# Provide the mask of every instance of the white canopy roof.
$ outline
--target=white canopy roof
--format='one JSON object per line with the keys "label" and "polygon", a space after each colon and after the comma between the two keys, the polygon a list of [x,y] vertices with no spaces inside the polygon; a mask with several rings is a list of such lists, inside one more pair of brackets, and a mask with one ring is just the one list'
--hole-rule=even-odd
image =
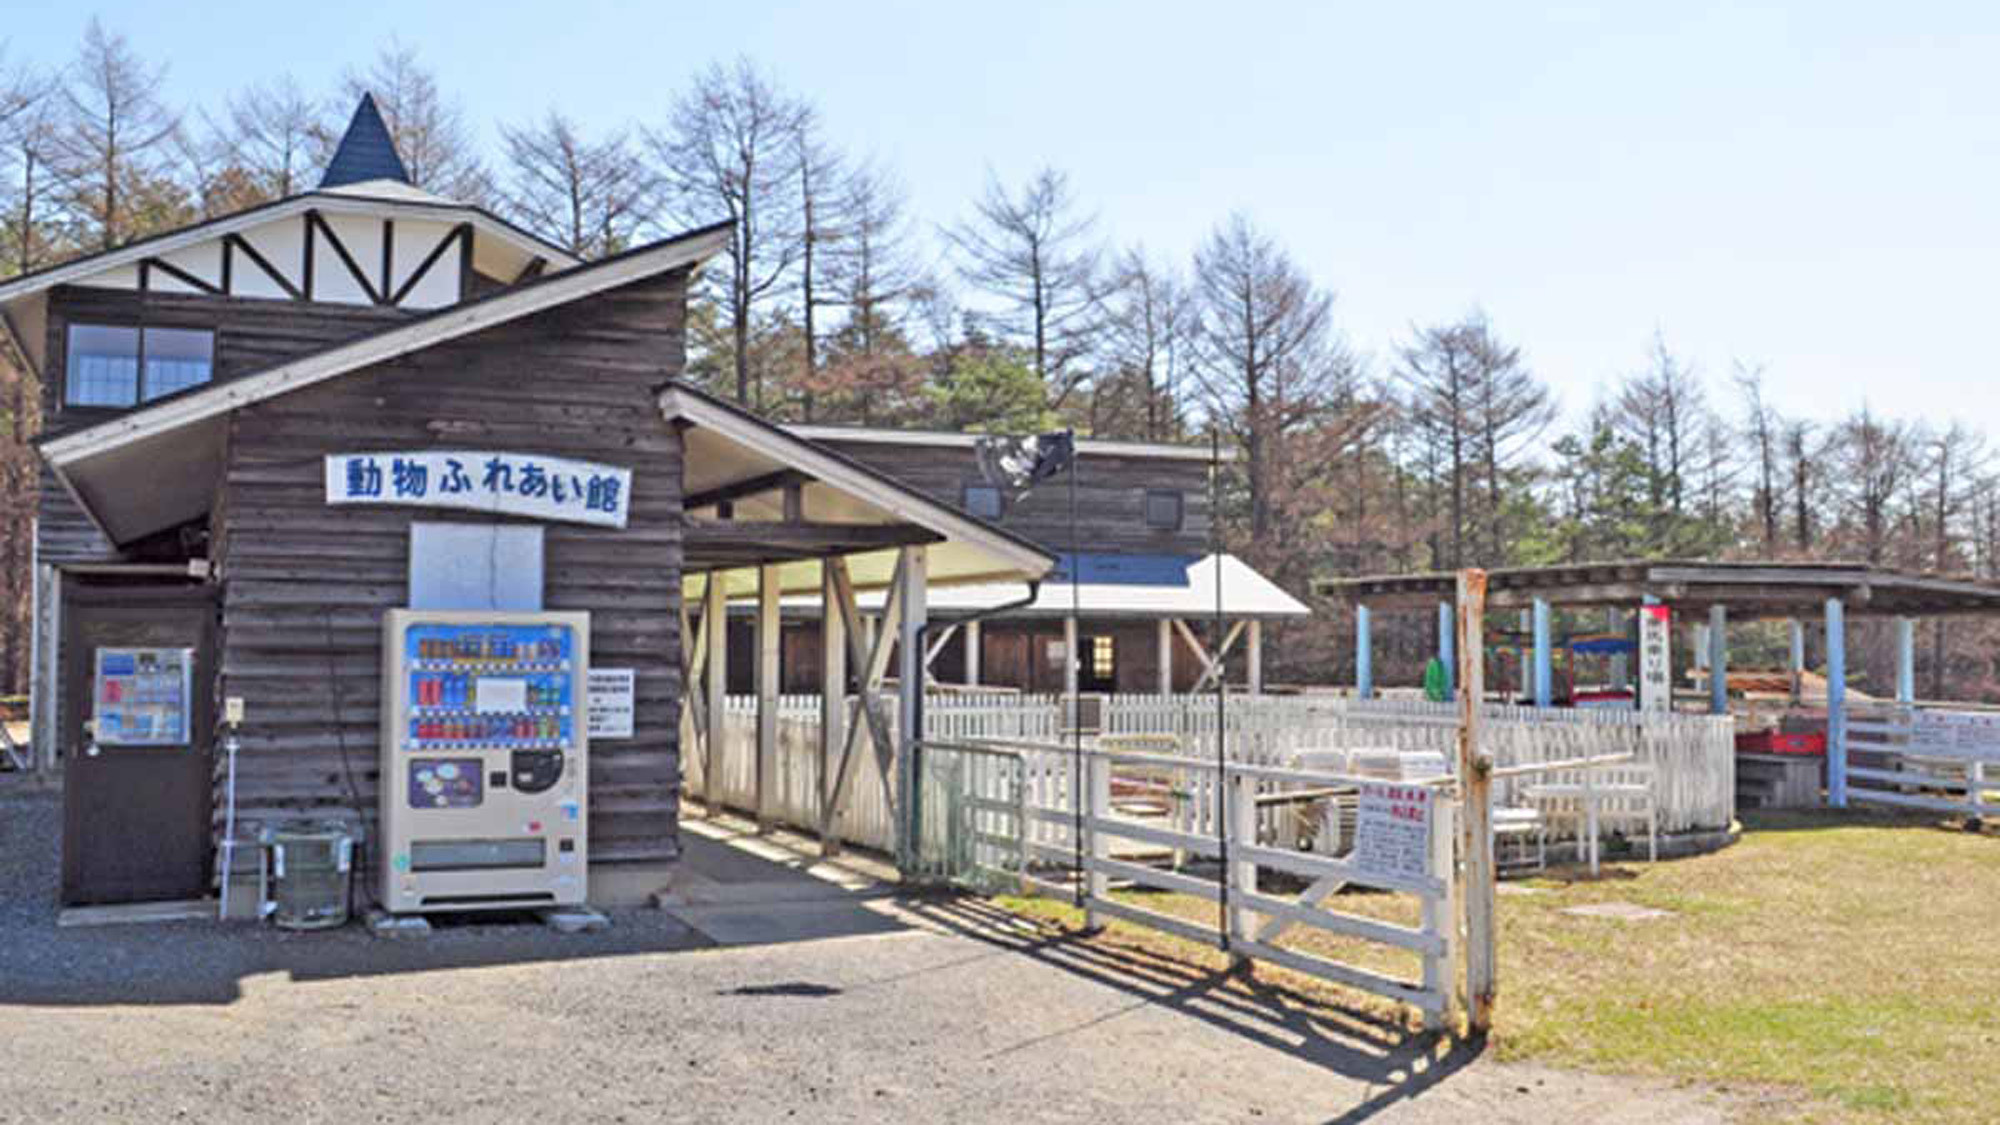
{"label": "white canopy roof", "polygon": [[[1183,581],[1103,582],[1084,581],[1075,591],[1074,610],[1084,617],[1156,620],[1164,618],[1206,618],[1216,613],[1218,568],[1223,616],[1232,619],[1284,619],[1310,616],[1311,609],[1232,554],[1186,560]],[[933,583],[927,598],[929,615],[946,619],[1021,600],[1025,591],[1020,583],[974,583],[943,586]],[[1072,587],[1066,580],[1042,581],[1032,604],[1008,611],[1007,617],[1065,618],[1073,612]],[[879,592],[858,595],[857,602],[863,611],[880,611],[885,596]],[[786,607],[817,608],[817,598],[799,596],[785,599]]]}

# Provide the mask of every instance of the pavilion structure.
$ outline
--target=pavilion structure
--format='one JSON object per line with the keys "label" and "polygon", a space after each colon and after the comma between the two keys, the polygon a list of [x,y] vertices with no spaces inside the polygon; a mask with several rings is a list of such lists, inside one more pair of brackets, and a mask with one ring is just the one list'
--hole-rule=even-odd
{"label": "pavilion structure", "polygon": [[[1853,563],[1663,560],[1571,564],[1489,570],[1486,603],[1489,610],[1516,610],[1524,616],[1531,639],[1528,680],[1534,705],[1554,706],[1552,610],[1600,607],[1618,621],[1626,611],[1636,615],[1640,672],[1639,708],[1671,709],[1668,626],[1673,614],[1696,617],[1700,653],[1705,651],[1711,712],[1728,713],[1729,626],[1733,622],[1779,619],[1789,622],[1791,670],[1795,679],[1804,670],[1806,624],[1817,619],[1825,633],[1827,696],[1827,797],[1836,808],[1847,805],[1846,621],[1850,614],[1894,619],[1897,650],[1895,702],[1915,703],[1915,622],[1922,618],[2000,613],[2000,583]],[[1350,601],[1356,612],[1356,689],[1363,699],[1374,694],[1371,646],[1372,619],[1376,612],[1435,611],[1438,623],[1438,653],[1446,670],[1455,668],[1451,650],[1456,576],[1449,571],[1320,581],[1318,592]]]}

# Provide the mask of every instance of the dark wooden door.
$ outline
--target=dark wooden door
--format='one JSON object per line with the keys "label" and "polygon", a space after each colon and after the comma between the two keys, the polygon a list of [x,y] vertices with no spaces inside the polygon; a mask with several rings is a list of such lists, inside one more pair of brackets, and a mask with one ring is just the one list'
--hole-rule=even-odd
{"label": "dark wooden door", "polygon": [[[64,757],[64,832],[62,898],[66,906],[201,898],[208,888],[214,667],[214,602],[205,589],[87,587],[65,600],[62,657],[62,750]],[[165,687],[182,679],[172,666],[184,651],[190,659],[184,689]],[[181,720],[171,719],[177,693]]]}

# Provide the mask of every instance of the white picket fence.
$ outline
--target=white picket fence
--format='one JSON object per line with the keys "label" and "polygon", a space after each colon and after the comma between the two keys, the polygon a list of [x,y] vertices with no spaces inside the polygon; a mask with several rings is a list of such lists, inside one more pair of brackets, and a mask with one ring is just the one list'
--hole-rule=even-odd
{"label": "white picket fence", "polygon": [[[1213,762],[1218,723],[1225,729],[1227,760],[1248,765],[1289,766],[1300,752],[1383,748],[1435,752],[1455,762],[1456,708],[1450,704],[1308,696],[1230,697],[1219,718],[1214,696],[1087,695],[1081,705],[1086,747],[1118,746]],[[1661,833],[1727,829],[1734,815],[1733,723],[1728,717],[1559,709],[1490,705],[1483,710],[1482,737],[1500,768],[1622,754],[1651,767]],[[931,741],[1001,740],[1061,744],[1070,736],[1062,696],[932,694],[925,704],[926,736]],[[822,764],[818,696],[786,696],[779,698],[775,792],[766,802],[778,821],[807,830],[817,829]],[[721,724],[721,802],[754,812],[757,711],[755,696],[730,697]],[[874,756],[863,751],[838,831],[849,843],[893,852],[898,831]],[[1213,775],[1195,768],[1181,775],[1192,799],[1177,802],[1187,819],[1178,830],[1213,834]],[[1067,783],[1053,763],[1030,768],[1024,781],[1037,804],[1057,805]],[[697,744],[684,752],[686,793],[703,794],[705,755]],[[1528,781],[1502,779],[1494,786],[1497,805],[1520,803],[1514,788]],[[850,697],[847,727],[861,719]],[[896,710],[891,702],[882,708],[893,730]]]}

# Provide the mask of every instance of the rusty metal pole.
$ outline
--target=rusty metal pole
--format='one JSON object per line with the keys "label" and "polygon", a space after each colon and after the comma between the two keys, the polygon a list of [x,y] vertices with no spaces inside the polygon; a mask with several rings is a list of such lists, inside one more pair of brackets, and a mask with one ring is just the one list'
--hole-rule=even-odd
{"label": "rusty metal pole", "polygon": [[1491,755],[1480,746],[1479,726],[1484,692],[1483,629],[1487,576],[1481,569],[1460,570],[1456,582],[1459,718],[1457,774],[1463,806],[1459,820],[1463,875],[1463,899],[1465,911],[1466,985],[1468,1025],[1472,1035],[1482,1035],[1490,1029],[1496,989],[1495,924],[1495,869],[1491,820]]}

